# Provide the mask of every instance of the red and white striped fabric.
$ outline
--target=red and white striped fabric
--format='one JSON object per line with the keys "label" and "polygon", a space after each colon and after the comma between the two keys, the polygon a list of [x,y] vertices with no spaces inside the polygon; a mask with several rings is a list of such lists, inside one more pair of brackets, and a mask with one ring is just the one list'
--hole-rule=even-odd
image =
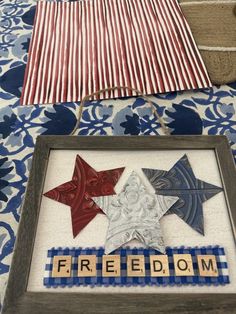
{"label": "red and white striped fabric", "polygon": [[[182,12],[177,0],[84,0],[71,2],[43,1],[38,2],[25,77],[21,100],[21,104],[54,103],[79,101],[86,95],[107,87],[120,86],[127,86],[135,88],[146,94],[162,93],[172,91],[204,88],[212,85],[192,35],[188,24]],[[105,92],[101,98],[119,97],[132,95],[132,91]]]}

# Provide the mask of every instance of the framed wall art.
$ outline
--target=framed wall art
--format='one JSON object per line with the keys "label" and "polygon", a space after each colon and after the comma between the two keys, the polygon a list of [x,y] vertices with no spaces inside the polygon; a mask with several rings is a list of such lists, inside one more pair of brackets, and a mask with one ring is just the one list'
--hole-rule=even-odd
{"label": "framed wall art", "polygon": [[67,313],[174,312],[200,312],[209,309],[213,311],[234,310],[236,305],[236,252],[235,247],[236,231],[236,173],[235,166],[227,139],[223,136],[172,136],[150,137],[86,137],[64,136],[38,136],[29,182],[27,187],[10,274],[3,307],[3,313]]}

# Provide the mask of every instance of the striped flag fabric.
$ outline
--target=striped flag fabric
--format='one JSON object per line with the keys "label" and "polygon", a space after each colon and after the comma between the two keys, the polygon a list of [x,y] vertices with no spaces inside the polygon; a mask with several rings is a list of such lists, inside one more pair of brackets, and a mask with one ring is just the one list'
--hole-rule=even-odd
{"label": "striped flag fabric", "polygon": [[[81,1],[38,1],[28,59],[21,98],[21,105],[55,103],[80,101],[84,96],[105,88],[117,86],[128,86],[139,90],[144,94],[151,94],[182,90],[198,89],[210,87],[211,83],[204,64],[196,45],[189,26],[182,12],[177,0],[83,0]],[[105,91],[102,95],[96,96],[92,99],[103,99],[136,95],[133,91],[126,90]]]}

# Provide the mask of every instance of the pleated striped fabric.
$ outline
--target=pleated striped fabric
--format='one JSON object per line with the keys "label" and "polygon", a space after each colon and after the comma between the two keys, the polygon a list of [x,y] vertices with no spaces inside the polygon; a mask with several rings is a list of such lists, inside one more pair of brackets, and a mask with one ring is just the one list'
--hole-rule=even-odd
{"label": "pleated striped fabric", "polygon": [[[54,103],[79,101],[86,95],[107,87],[126,86],[135,88],[146,94],[162,93],[172,91],[204,88],[212,86],[204,64],[192,35],[190,28],[176,0],[84,0],[70,2],[48,1],[38,1],[32,37],[31,41],[21,100],[21,104]],[[93,99],[129,96],[136,94],[129,91],[115,90],[96,97]]]}

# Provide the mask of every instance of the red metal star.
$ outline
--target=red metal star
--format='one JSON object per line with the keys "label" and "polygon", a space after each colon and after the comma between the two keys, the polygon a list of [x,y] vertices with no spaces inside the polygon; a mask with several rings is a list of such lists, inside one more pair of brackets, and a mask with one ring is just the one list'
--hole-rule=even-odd
{"label": "red metal star", "polygon": [[99,213],[104,213],[95,203],[91,198],[101,196],[112,195],[116,194],[114,188],[125,168],[120,168],[98,172],[89,165],[77,154],[72,180],[61,185],[45,193],[44,196],[45,196],[62,203],[71,206],[71,211],[73,235],[75,238],[81,230]]}

